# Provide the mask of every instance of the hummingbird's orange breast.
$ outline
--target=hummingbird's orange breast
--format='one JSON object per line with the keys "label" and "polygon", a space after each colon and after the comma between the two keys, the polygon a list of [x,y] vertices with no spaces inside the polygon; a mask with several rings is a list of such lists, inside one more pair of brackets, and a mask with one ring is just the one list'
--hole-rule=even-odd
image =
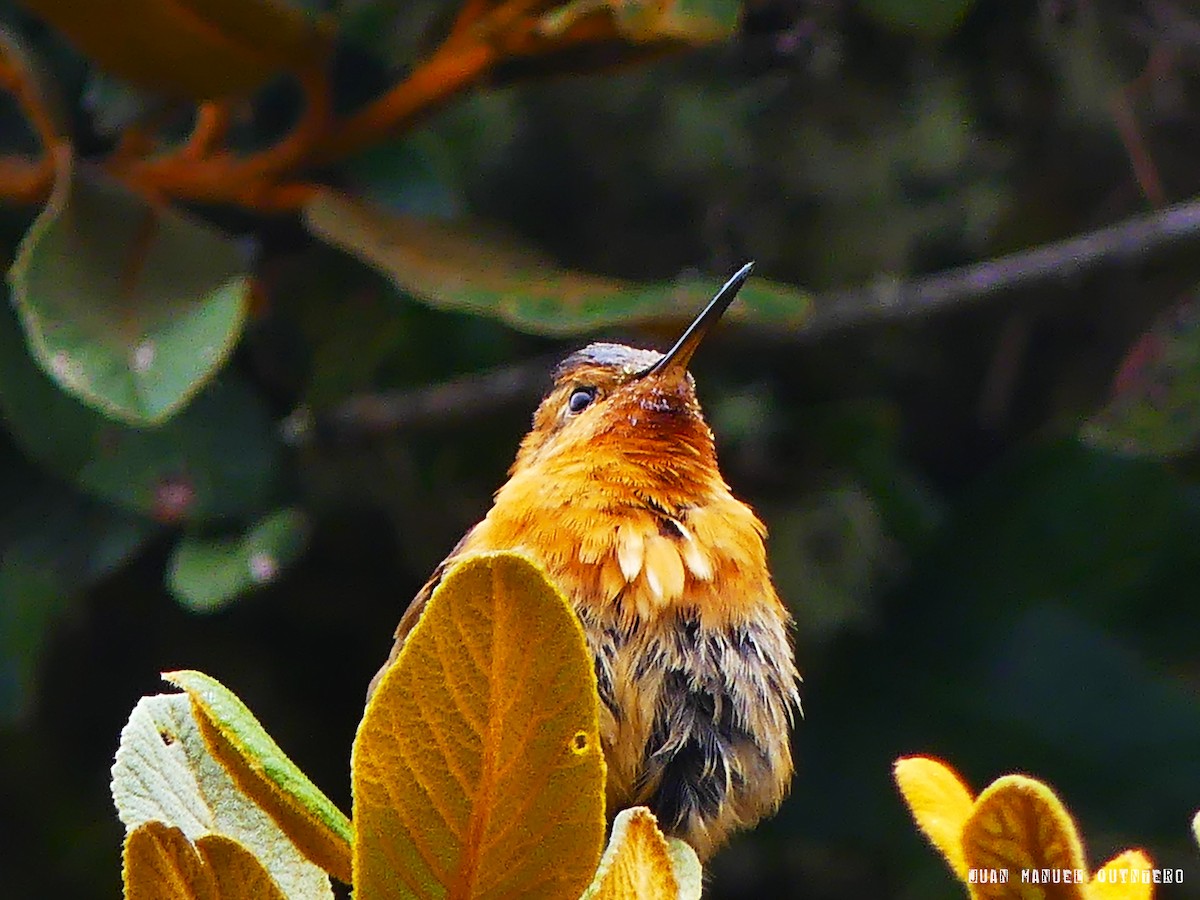
{"label": "hummingbird's orange breast", "polygon": [[602,706],[601,735],[608,766],[608,798],[611,812],[643,802],[652,806],[666,831],[684,836],[704,857],[731,831],[757,821],[780,803],[792,774],[788,730],[798,702],[786,611],[777,597],[766,566],[763,525],[747,506],[734,497],[706,455],[677,450],[680,436],[638,425],[639,436],[659,433],[677,449],[659,459],[653,447],[631,447],[619,430],[594,443],[589,454],[558,454],[515,469],[486,518],[469,533],[458,553],[503,549],[520,550],[543,565],[575,607],[594,657]]}

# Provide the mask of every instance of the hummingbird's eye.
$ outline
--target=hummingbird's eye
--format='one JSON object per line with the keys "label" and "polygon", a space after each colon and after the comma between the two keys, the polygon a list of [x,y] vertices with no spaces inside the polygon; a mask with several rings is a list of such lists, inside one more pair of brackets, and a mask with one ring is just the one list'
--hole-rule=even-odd
{"label": "hummingbird's eye", "polygon": [[568,402],[568,411],[572,414],[579,414],[591,404],[597,395],[597,388],[588,386],[578,388],[571,393]]}

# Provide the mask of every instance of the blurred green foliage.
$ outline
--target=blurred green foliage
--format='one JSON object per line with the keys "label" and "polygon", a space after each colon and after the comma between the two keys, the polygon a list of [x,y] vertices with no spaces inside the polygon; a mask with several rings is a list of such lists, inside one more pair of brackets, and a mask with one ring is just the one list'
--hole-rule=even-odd
{"label": "blurred green foliage", "polygon": [[[108,812],[107,771],[121,722],[163,668],[204,668],[238,692],[300,766],[348,808],[347,759],[365,685],[384,657],[403,606],[466,528],[487,510],[545,382],[546,354],[564,353],[597,335],[662,347],[695,304],[741,261],[759,261],[743,307],[692,364],[729,482],[765,516],[778,587],[795,612],[807,718],[797,728],[798,777],[782,812],[713,861],[706,897],[954,897],[959,891],[909,823],[889,777],[892,759],[912,752],[944,755],[977,789],[1007,770],[1031,771],[1070,798],[1095,864],[1125,846],[1143,846],[1159,864],[1195,868],[1187,822],[1200,802],[1200,592],[1196,289],[1200,275],[1194,252],[1128,253],[1102,277],[1082,274],[941,314],[805,337],[804,321],[828,289],[910,277],[1060,239],[1145,211],[1157,187],[1172,201],[1199,194],[1196,11],[1181,2],[761,0],[714,5],[732,37],[641,40],[629,19],[611,56],[534,54],[495,70],[488,84],[368,148],[307,171],[349,209],[368,200],[385,223],[366,232],[395,265],[306,223],[315,212],[146,197],[102,165],[138,127],[177,148],[192,124],[192,105],[102,72],[26,6],[0,1],[5,46],[19,46],[75,148],[50,202],[0,206],[11,309],[0,315],[0,789],[13,824],[0,875],[14,896],[116,897],[120,826]],[[435,0],[296,0],[287,20],[330,36],[331,108],[352,111],[419,66],[450,30],[457,4]],[[301,113],[293,82],[253,68],[238,70],[260,87],[227,125],[230,150],[249,155],[274,145]],[[0,95],[0,153],[36,157],[39,137],[10,95]],[[32,873],[16,863],[49,855],[55,871]]]}

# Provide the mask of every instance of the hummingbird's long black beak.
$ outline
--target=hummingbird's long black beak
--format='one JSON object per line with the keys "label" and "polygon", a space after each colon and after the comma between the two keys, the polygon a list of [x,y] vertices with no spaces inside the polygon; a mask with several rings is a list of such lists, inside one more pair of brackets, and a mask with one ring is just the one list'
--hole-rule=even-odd
{"label": "hummingbird's long black beak", "polygon": [[721,317],[753,270],[754,262],[748,262],[729,279],[708,305],[690,325],[672,348],[660,359],[640,373],[638,377],[654,377],[681,376],[686,372],[689,362],[705,336]]}

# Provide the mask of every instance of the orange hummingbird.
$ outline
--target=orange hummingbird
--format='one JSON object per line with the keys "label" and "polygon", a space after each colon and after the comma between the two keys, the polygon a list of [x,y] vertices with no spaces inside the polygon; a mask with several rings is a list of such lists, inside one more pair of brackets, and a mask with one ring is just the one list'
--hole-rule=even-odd
{"label": "orange hummingbird", "polygon": [[485,518],[467,533],[416,596],[399,622],[391,655],[371,684],[369,695],[393,661],[447,567],[467,554],[505,549],[519,551],[540,563],[574,606],[593,656],[601,705],[600,734],[607,765],[607,804],[610,817],[623,808],[645,804],[655,813],[664,832],[687,841],[705,860],[735,831],[749,827],[779,807],[793,774],[788,732],[800,704],[787,609],[778,598],[766,564],[765,527],[749,507],[734,496],[719,471],[712,432],[703,418],[687,366],[701,341],[725,311],[752,270],[751,262],[735,274],[666,354],[610,343],[594,343],[568,356],[554,371],[552,388],[538,408],[506,481]]}

